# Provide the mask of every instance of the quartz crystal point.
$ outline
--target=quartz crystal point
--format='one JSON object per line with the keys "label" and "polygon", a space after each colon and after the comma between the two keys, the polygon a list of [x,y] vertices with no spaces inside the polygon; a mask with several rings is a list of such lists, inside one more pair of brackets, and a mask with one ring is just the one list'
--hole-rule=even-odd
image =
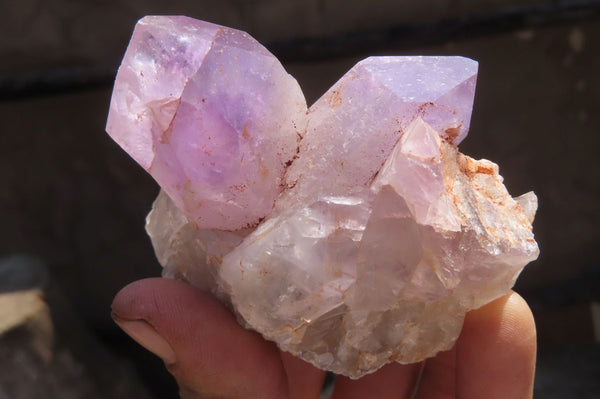
{"label": "quartz crystal point", "polygon": [[299,85],[283,68],[277,59],[246,33],[185,17],[144,17],[137,25],[117,76],[106,130],[134,159],[150,173],[175,202],[199,227],[232,230],[254,225],[270,211],[279,192],[286,164],[295,155],[299,138],[297,129],[303,129],[306,117],[306,103]]}
{"label": "quartz crystal point", "polygon": [[235,312],[240,322],[286,350],[323,369],[357,378],[391,362],[409,363],[420,361],[452,346],[459,335],[466,312],[507,293],[524,266],[540,253],[531,231],[538,200],[532,192],[513,199],[504,186],[496,164],[486,160],[476,161],[458,152],[456,145],[468,134],[478,63],[462,57],[371,57],[357,64],[308,110],[297,83],[262,46],[242,32],[183,17],[147,17],[139,21],[116,80],[107,130],[163,187],[147,220],[147,229],[166,277],[183,279],[215,295]]}
{"label": "quartz crystal point", "polygon": [[326,190],[330,193],[345,193],[354,187],[367,185],[389,156],[394,145],[410,123],[418,116],[430,124],[444,137],[457,144],[467,135],[474,97],[477,69],[477,62],[463,57],[370,57],[358,63],[320,99],[310,108],[307,129],[300,146],[300,155],[286,173],[286,185],[297,186],[278,202],[288,208],[290,202],[305,202],[309,196],[312,201]]}

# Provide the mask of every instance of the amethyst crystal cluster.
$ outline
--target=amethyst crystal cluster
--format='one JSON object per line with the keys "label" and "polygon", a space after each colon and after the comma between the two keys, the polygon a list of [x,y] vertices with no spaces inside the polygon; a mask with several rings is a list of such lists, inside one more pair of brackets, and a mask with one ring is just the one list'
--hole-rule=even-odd
{"label": "amethyst crystal cluster", "polygon": [[166,277],[180,278],[212,293],[235,311],[241,323],[315,366],[357,378],[393,361],[408,363],[420,361],[452,346],[460,332],[465,313],[507,293],[524,266],[539,256],[531,228],[538,201],[532,192],[514,198],[509,195],[493,162],[465,157],[456,147],[467,135],[475,91],[477,62],[463,57],[370,57],[358,63],[309,109],[297,81],[287,73],[277,59],[246,33],[185,17],[144,17],[137,25],[116,79],[106,131],[163,187],[147,220],[147,229]]}

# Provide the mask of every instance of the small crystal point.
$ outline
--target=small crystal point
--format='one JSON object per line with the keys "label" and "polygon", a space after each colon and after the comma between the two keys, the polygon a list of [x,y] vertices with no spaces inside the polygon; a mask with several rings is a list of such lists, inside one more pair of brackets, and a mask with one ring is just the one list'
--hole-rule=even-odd
{"label": "small crystal point", "polygon": [[401,122],[405,126],[411,123],[414,117],[419,116],[442,135],[448,138],[457,145],[465,138],[468,133],[474,98],[478,66],[477,62],[469,58],[454,56],[409,56],[405,57],[370,57],[356,65],[356,69],[363,68],[378,82],[396,95],[399,101],[411,107],[416,107],[417,111],[412,118],[408,112]]}
{"label": "small crystal point", "polygon": [[532,192],[513,199],[503,185],[498,166],[488,160],[474,160],[460,153],[456,146],[467,134],[475,89],[477,62],[461,57],[371,57],[357,64],[308,110],[299,87],[269,52],[245,33],[183,17],[146,17],[138,24],[116,80],[107,128],[112,137],[158,181],[162,189],[147,220],[147,229],[166,277],[180,278],[209,291],[235,311],[241,323],[316,366],[355,378],[370,373],[390,362],[412,363],[453,347],[466,313],[508,292],[523,267],[540,253],[531,231],[538,200]]}

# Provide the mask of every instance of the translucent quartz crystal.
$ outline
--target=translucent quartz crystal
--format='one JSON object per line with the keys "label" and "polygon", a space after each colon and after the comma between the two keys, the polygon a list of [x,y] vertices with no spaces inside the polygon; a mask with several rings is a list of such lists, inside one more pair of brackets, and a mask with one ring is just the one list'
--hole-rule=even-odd
{"label": "translucent quartz crystal", "polygon": [[106,130],[135,160],[149,172],[182,210],[202,228],[234,230],[255,224],[271,210],[274,201],[279,193],[285,166],[296,153],[300,129],[304,128],[306,116],[306,103],[299,85],[283,68],[277,59],[261,45],[245,33],[185,17],[152,17],[144,17],[137,25],[117,76]]}
{"label": "translucent quartz crystal", "polygon": [[477,71],[477,62],[463,57],[370,57],[358,63],[309,109],[307,130],[300,145],[300,155],[291,166],[286,175],[286,184],[295,188],[278,201],[287,208],[290,201],[297,203],[315,199],[326,190],[332,193],[345,193],[354,187],[367,185],[388,157],[401,134],[416,117],[420,117],[448,139],[458,144],[467,134],[473,102]]}
{"label": "translucent quartz crystal", "polygon": [[183,17],[146,17],[139,22],[117,77],[107,129],[114,139],[152,174],[163,188],[147,219],[147,229],[166,277],[180,278],[211,292],[234,310],[240,322],[290,352],[324,369],[357,378],[391,362],[409,363],[420,361],[452,346],[460,332],[466,312],[483,305],[507,292],[524,266],[540,253],[531,231],[538,200],[532,192],[513,199],[503,185],[496,165],[486,160],[477,161],[459,153],[456,146],[467,134],[474,96],[477,62],[461,57],[371,57],[357,64],[308,110],[297,83],[261,45],[242,32]]}

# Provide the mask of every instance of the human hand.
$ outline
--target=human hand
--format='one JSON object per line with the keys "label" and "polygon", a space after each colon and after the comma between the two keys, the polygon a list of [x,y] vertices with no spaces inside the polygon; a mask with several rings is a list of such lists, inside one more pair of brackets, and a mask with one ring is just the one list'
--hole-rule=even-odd
{"label": "human hand", "polygon": [[[325,376],[325,372],[278,349],[275,344],[264,340],[259,334],[242,328],[231,313],[212,297],[182,282],[158,278],[137,281],[125,287],[117,294],[112,305],[112,315],[119,326],[140,344],[161,358],[179,385],[182,398],[189,399],[211,398],[278,399],[318,399]],[[512,292],[467,315],[462,332],[454,348],[422,363],[409,365],[389,364],[376,372],[357,380],[337,377],[332,399],[373,398],[411,398],[420,377],[417,399],[444,399],[448,398],[475,399],[523,399],[532,397],[536,350],[536,332],[532,314],[526,302],[518,294]]]}

